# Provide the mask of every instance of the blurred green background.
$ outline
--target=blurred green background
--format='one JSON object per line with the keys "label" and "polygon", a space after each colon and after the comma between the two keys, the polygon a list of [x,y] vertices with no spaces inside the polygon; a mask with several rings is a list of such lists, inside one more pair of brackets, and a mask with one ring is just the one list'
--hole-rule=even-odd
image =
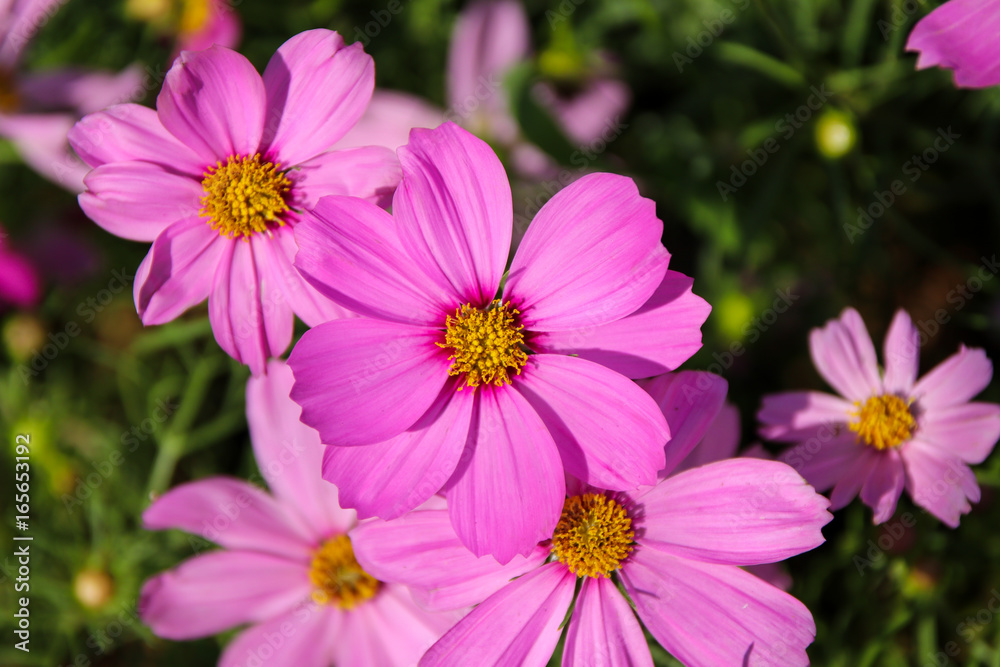
{"label": "blurred green background", "polygon": [[[947,71],[914,72],[915,55],[902,52],[910,28],[936,4],[872,0],[564,0],[560,3],[527,2],[536,56],[530,68],[508,82],[516,95],[539,78],[573,82],[574,66],[598,50],[611,55],[634,96],[621,133],[598,154],[590,168],[630,174],[657,204],[674,268],[695,277],[695,291],[715,306],[704,329],[705,347],[684,367],[721,372],[743,416],[744,445],[755,439],[754,414],[765,392],[824,386],[808,360],[807,333],[850,305],[860,310],[878,346],[895,309],[905,307],[928,337],[921,356],[922,373],[966,343],[998,358],[1000,281],[972,279],[1000,249],[1000,90],[956,91]],[[15,434],[32,435],[31,654],[13,649],[13,491],[3,493],[0,553],[1,665],[211,665],[226,637],[179,644],[154,638],[135,617],[136,597],[143,579],[193,554],[187,535],[143,532],[139,516],[153,494],[182,482],[214,474],[254,475],[243,408],[246,372],[216,347],[203,306],[166,326],[142,329],[127,283],[148,247],[112,237],[84,218],[73,197],[23,167],[10,145],[0,146],[0,219],[15,245],[36,227],[58,219],[97,257],[88,279],[49,287],[37,310],[1,314],[0,429],[4,442],[0,479],[13,480]],[[794,593],[812,610],[819,628],[811,659],[820,666],[1000,665],[1000,620],[987,607],[1000,586],[999,454],[976,469],[984,499],[953,531],[903,498],[893,520],[879,528],[857,500],[826,527],[827,544],[790,562]],[[29,68],[85,63],[117,71],[135,61],[161,73],[173,47],[168,33],[127,15],[123,2],[68,1],[40,31],[26,55]],[[378,85],[417,94],[444,108],[447,45],[460,4],[441,0],[405,0],[399,13],[365,47],[375,59]],[[337,29],[350,41],[383,3],[245,0],[234,5],[245,26],[241,49],[260,69],[283,40],[314,26]],[[552,122],[529,103],[517,109],[524,134],[565,162],[570,143],[551,134]],[[940,131],[954,139],[923,169],[912,160],[934,146]],[[528,217],[536,189],[515,194],[515,212]],[[793,304],[773,319],[767,311],[783,293]],[[52,360],[37,355],[49,341],[60,347]],[[979,400],[1000,401],[996,383]],[[655,649],[657,664],[677,664]]]}

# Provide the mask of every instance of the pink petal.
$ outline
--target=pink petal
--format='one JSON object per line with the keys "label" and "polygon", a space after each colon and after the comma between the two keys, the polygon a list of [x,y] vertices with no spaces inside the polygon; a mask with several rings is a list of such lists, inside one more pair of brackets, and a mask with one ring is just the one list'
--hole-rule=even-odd
{"label": "pink petal", "polygon": [[662,223],[656,216],[654,202],[641,197],[632,179],[610,174],[588,174],[560,191],[543,206],[530,225],[511,264],[504,294],[521,312],[525,328],[535,331],[549,331],[592,328],[632,314],[646,303],[662,283],[670,256],[660,242]]}
{"label": "pink petal", "polygon": [[204,51],[182,53],[168,72],[162,89],[157,99],[158,117],[165,128],[209,165],[233,155],[252,155],[257,153],[264,127],[264,87],[259,74],[244,56],[220,46],[214,46]]}
{"label": "pink petal", "polygon": [[174,488],[158,498],[143,514],[144,527],[149,530],[177,529],[192,533],[230,549],[245,549],[277,555],[308,565],[317,538],[294,521],[284,506],[260,489],[238,480],[222,477],[214,477],[184,484]]}
{"label": "pink petal", "polygon": [[298,165],[293,171],[294,189],[299,198],[297,203],[304,208],[313,208],[320,198],[327,195],[344,195],[362,198],[375,204],[388,203],[401,177],[401,171],[395,155],[390,149],[379,146],[368,146],[347,150],[336,150],[323,153]]}
{"label": "pink petal", "polygon": [[460,465],[447,491],[450,515],[457,534],[464,544],[478,556],[492,554],[500,563],[508,563],[516,554],[527,555],[539,541],[549,538],[557,523],[565,497],[564,474],[558,450],[544,422],[521,394],[507,387],[480,386],[478,391],[478,412],[474,418],[469,444],[471,456]]}
{"label": "pink petal", "polygon": [[242,24],[234,4],[230,5],[230,0],[206,0],[209,4],[208,16],[202,26],[192,32],[180,32],[177,37],[177,42],[173,59],[182,51],[198,51],[206,49],[216,44],[228,48],[236,48],[240,41],[242,34]]}
{"label": "pink petal", "polygon": [[929,412],[921,418],[917,437],[943,454],[956,457],[969,464],[981,464],[992,451],[1000,435],[1000,406],[992,403],[971,402],[934,410]]}
{"label": "pink petal", "polygon": [[899,498],[903,491],[905,478],[902,461],[897,450],[883,452],[876,459],[877,463],[865,481],[860,494],[862,501],[874,510],[873,523],[877,525],[883,523],[892,517]]}
{"label": "pink petal", "polygon": [[831,320],[823,329],[814,329],[810,336],[810,350],[813,362],[822,377],[840,394],[851,401],[865,400],[871,396],[880,393],[881,386],[874,346],[859,314],[852,307],[844,310],[839,319]]}
{"label": "pink petal", "polygon": [[436,285],[416,267],[400,245],[391,216],[375,205],[353,198],[333,196],[322,198],[315,207],[304,215],[295,232],[299,247],[294,266],[319,292],[353,311],[371,317],[443,328],[447,313],[454,311],[459,303],[457,298]]}
{"label": "pink petal", "polygon": [[285,42],[272,57],[263,74],[263,84],[267,95],[266,126],[260,150],[278,156],[279,161],[285,166],[298,164],[330,149],[360,118],[369,102],[374,86],[374,62],[359,42],[346,47],[343,38],[336,32],[324,29],[314,29],[299,33]]}
{"label": "pink petal", "polygon": [[510,247],[513,215],[510,187],[503,166],[490,146],[453,123],[446,123],[433,130],[416,129],[411,132],[409,145],[399,148],[398,153],[404,176],[393,200],[393,210],[400,239],[408,254],[415,259],[434,281],[459,297],[461,302],[481,306],[488,304],[496,294],[505,268]]}
{"label": "pink petal", "polygon": [[645,390],[650,394],[667,420],[671,438],[666,442],[665,459],[662,476],[669,475],[688,455],[703,438],[725,401],[729,383],[719,376],[701,371],[684,371],[661,376],[650,381],[644,385]]}
{"label": "pink petal", "polygon": [[446,510],[416,510],[392,521],[372,521],[362,523],[350,533],[356,557],[365,571],[380,580],[398,583],[411,587],[417,600],[429,610],[454,610],[478,604],[505,586],[513,579],[542,566],[549,554],[549,549],[538,545],[526,557],[518,555],[505,565],[501,565],[491,556],[476,557],[459,541]]}
{"label": "pink petal", "polygon": [[599,665],[607,667],[653,667],[652,657],[647,642],[630,606],[610,579],[585,577],[583,581],[568,628],[562,662],[563,667],[573,667],[579,665]]}
{"label": "pink petal", "polygon": [[7,304],[20,308],[29,308],[34,306],[38,301],[41,295],[41,281],[33,264],[26,258],[9,248],[0,239],[0,306]]}
{"label": "pink petal", "polygon": [[906,45],[906,51],[919,51],[917,69],[939,66],[954,70],[955,85],[962,87],[979,88],[1000,84],[1000,54],[995,37],[1000,29],[1000,13],[995,4],[987,0],[950,0],[937,8],[918,22],[912,31]]}
{"label": "pink petal", "polygon": [[[684,460],[673,469],[674,474],[709,463],[735,457],[739,446],[740,434],[740,417],[738,409],[731,404],[725,403],[707,429],[703,438],[687,456]],[[754,458],[763,458],[759,456]]]}
{"label": "pink petal", "polygon": [[918,374],[920,345],[919,334],[910,317],[904,310],[898,310],[894,317],[884,342],[883,358],[885,363],[885,374],[883,380],[883,391],[905,397],[910,395]]}
{"label": "pink petal", "polygon": [[974,474],[960,459],[941,452],[915,438],[905,445],[902,457],[906,475],[906,487],[915,504],[925,509],[951,528],[958,528],[961,516],[971,511],[971,503],[978,503],[981,496],[979,487]]}
{"label": "pink petal", "polygon": [[291,370],[283,361],[273,360],[268,363],[265,374],[250,378],[247,383],[246,396],[246,411],[254,453],[259,468],[273,493],[287,506],[302,516],[310,533],[319,538],[346,532],[356,521],[355,513],[339,506],[337,488],[323,481],[320,474],[323,450],[318,433],[298,420],[302,409],[289,398],[294,381]]}
{"label": "pink petal", "polygon": [[856,436],[853,432],[843,431],[825,425],[816,429],[799,444],[785,451],[779,456],[779,460],[791,466],[819,491],[824,491],[833,487],[842,480],[848,477],[848,473],[860,458],[867,460],[866,452],[869,448],[857,442]]}
{"label": "pink petal", "polygon": [[513,141],[518,133],[517,123],[508,111],[508,103],[503,84],[504,77],[512,67],[526,60],[530,52],[530,26],[522,4],[515,0],[481,0],[471,4],[461,12],[454,26],[448,56],[447,89],[449,105],[449,117],[471,127],[485,124],[487,132],[503,143]]}
{"label": "pink petal", "polygon": [[37,32],[62,5],[65,0],[28,0],[19,2],[8,0],[1,5],[3,16],[3,40],[0,46],[0,65],[9,70],[15,69],[24,49]]}
{"label": "pink petal", "polygon": [[225,239],[226,250],[219,263],[215,273],[209,305],[209,315],[214,335],[221,348],[239,362],[248,365],[253,375],[263,372],[268,358],[281,355],[291,342],[293,319],[291,309],[278,286],[263,286],[260,266],[267,266],[271,249],[264,246],[271,241],[266,235],[254,234],[249,241]]}
{"label": "pink petal", "polygon": [[168,226],[156,239],[136,273],[133,291],[137,311],[146,326],[160,324],[174,319],[186,310],[204,301],[211,291],[212,279],[228,245],[227,240],[222,238],[198,216]]}
{"label": "pink petal", "polygon": [[341,624],[344,615],[334,608],[309,602],[300,605],[290,611],[272,617],[241,632],[227,644],[219,660],[219,667],[247,667],[251,665],[266,665],[270,667],[330,667],[334,647],[342,637]]}
{"label": "pink petal", "polygon": [[806,667],[809,663],[805,649],[815,638],[815,625],[809,611],[800,601],[735,566],[703,563],[673,556],[651,548],[638,548],[621,571],[623,582],[636,607],[639,617],[656,640],[676,658],[689,667],[718,667],[724,665],[766,665],[770,667]]}
{"label": "pink petal", "polygon": [[204,191],[199,181],[169,172],[158,165],[145,162],[117,162],[100,166],[89,173],[85,179],[87,191],[79,195],[80,206],[91,219],[107,231],[117,236],[131,240],[151,242],[158,237],[167,226],[178,221],[199,217],[200,199]]}
{"label": "pink petal", "polygon": [[542,419],[556,444],[567,472],[577,478],[602,489],[622,491],[654,483],[664,463],[664,444],[670,437],[670,430],[656,403],[638,386],[623,376],[600,365],[586,360],[562,355],[533,354],[513,385],[528,401]]}
{"label": "pink petal", "polygon": [[396,436],[413,426],[435,401],[448,378],[448,359],[436,344],[440,332],[380,320],[348,319],[324,323],[306,332],[295,346],[288,360],[296,378],[291,398],[303,408],[302,421],[319,431],[322,443],[330,445],[371,445]]}
{"label": "pink petal", "polygon": [[334,653],[334,664],[338,667],[412,667],[458,618],[458,614],[435,614],[418,608],[406,587],[391,585],[384,585],[379,595],[368,604],[360,606],[344,617],[343,637],[348,639],[337,644]]}
{"label": "pink petal", "polygon": [[790,467],[780,462],[744,458],[715,462],[671,477],[634,497],[642,508],[642,543],[684,558],[741,566],[780,561],[816,547],[825,542],[820,528],[833,518],[826,510],[830,503]]}
{"label": "pink petal", "polygon": [[802,439],[805,432],[823,426],[834,429],[838,425],[845,425],[853,419],[851,413],[856,411],[855,406],[840,397],[820,392],[807,392],[795,391],[765,395],[758,418],[762,424],[760,431],[763,436],[772,440],[796,442]]}
{"label": "pink petal", "polygon": [[[355,317],[355,314],[319,293],[292,265],[298,249],[295,234],[298,225],[286,225],[271,231],[271,236],[263,246],[267,259],[263,266],[258,263],[258,268],[262,271],[264,284],[269,285],[267,290],[273,300],[280,298],[287,302],[292,311],[308,326],[312,327],[329,320]],[[279,297],[273,292],[277,287]]]}
{"label": "pink petal", "polygon": [[567,96],[558,91],[552,84],[541,83],[533,91],[540,103],[552,113],[567,136],[574,144],[592,146],[596,149],[610,143],[608,137],[615,138],[622,128],[621,116],[631,103],[631,90],[620,80],[604,76],[598,76],[585,81],[580,89]]}
{"label": "pink petal", "polygon": [[246,622],[259,622],[285,612],[309,596],[312,586],[308,578],[308,567],[301,563],[267,554],[247,551],[218,551],[191,558],[173,569],[158,575],[147,581],[142,588],[138,608],[143,621],[160,637],[177,640],[209,636]]}
{"label": "pink petal", "polygon": [[401,92],[376,88],[364,114],[350,131],[335,145],[335,149],[346,149],[367,146],[384,146],[394,151],[398,148],[408,143],[410,130],[414,128],[437,128],[444,120],[444,112],[419,97]]}
{"label": "pink petal", "polygon": [[429,667],[463,665],[519,665],[525,667],[544,667],[548,662],[560,636],[560,625],[573,598],[575,578],[562,563],[552,562],[516,579],[478,606],[437,642],[424,656],[419,667]]}
{"label": "pink petal", "polygon": [[0,135],[13,143],[19,155],[29,167],[42,176],[71,192],[78,193],[83,191],[83,179],[89,170],[85,164],[73,154],[68,145],[67,135],[77,118],[71,113],[35,113],[14,115],[0,114]]}
{"label": "pink petal", "polygon": [[114,162],[135,161],[145,161],[169,167],[175,172],[189,174],[200,179],[206,167],[215,163],[201,159],[190,149],[179,141],[163,127],[155,110],[136,104],[122,104],[86,116],[71,129],[68,136],[70,144],[79,156],[92,167]]}
{"label": "pink petal", "polygon": [[323,477],[341,489],[343,506],[355,508],[362,519],[377,516],[386,519],[393,519],[415,508],[440,490],[451,477],[463,454],[468,437],[475,396],[473,391],[456,391],[454,381],[443,388],[434,405],[404,433],[383,442],[355,447],[327,447],[323,459]]}
{"label": "pink petal", "polygon": [[668,270],[658,288],[645,304],[633,313],[618,320],[594,327],[539,333],[531,340],[535,351],[576,355],[604,365],[631,378],[651,377],[673,370],[693,355],[702,345],[701,328],[711,309],[706,301],[691,292],[693,279],[676,272]]}
{"label": "pink petal", "polygon": [[850,464],[844,469],[844,473],[834,486],[830,495],[831,505],[831,511],[841,509],[851,502],[861,491],[867,481],[879,465],[879,458],[881,453],[873,448],[859,444],[855,446],[857,452]]}
{"label": "pink petal", "polygon": [[967,402],[987,387],[992,377],[992,363],[983,350],[978,348],[966,348],[963,344],[957,353],[947,358],[919,380],[914,387],[912,396],[922,410],[929,412],[933,409],[948,407]]}

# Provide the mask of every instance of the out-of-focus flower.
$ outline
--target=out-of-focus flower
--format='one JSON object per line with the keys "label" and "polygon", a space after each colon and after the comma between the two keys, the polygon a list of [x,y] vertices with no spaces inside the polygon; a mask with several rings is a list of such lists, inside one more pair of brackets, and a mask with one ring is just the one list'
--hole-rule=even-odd
{"label": "out-of-focus flower", "polygon": [[135,19],[148,22],[163,33],[176,37],[176,45],[171,60],[185,50],[203,50],[215,45],[234,49],[241,39],[242,24],[231,0],[127,0],[125,7],[126,14]]}
{"label": "out-of-focus flower", "polygon": [[968,464],[979,464],[989,455],[1000,435],[1000,405],[970,401],[990,383],[993,365],[981,349],[962,347],[918,381],[920,334],[905,311],[897,311],[884,342],[884,374],[880,374],[873,343],[858,312],[847,308],[839,318],[812,332],[809,345],[813,362],[820,374],[841,396],[815,392],[786,392],[765,397],[759,416],[765,438],[798,444],[779,457],[790,464],[820,491],[832,488],[831,500],[834,510],[847,505],[859,492],[863,502],[874,509],[874,524],[890,519],[905,486],[914,502],[951,527],[957,527],[961,515],[970,512],[970,502],[978,502],[981,491]]}
{"label": "out-of-focus flower", "polygon": [[261,77],[245,57],[222,47],[182,54],[168,73],[155,111],[138,105],[120,105],[84,118],[69,134],[74,148],[94,170],[86,177],[87,192],[80,196],[80,205],[93,220],[114,235],[154,244],[136,273],[134,292],[136,307],[145,325],[166,323],[207,298],[213,332],[222,349],[256,373],[262,372],[267,358],[282,354],[292,338],[293,313],[310,325],[348,314],[305,283],[291,265],[297,249],[295,229],[303,211],[326,194],[344,194],[381,202],[392,192],[399,178],[398,162],[390,149],[374,146],[344,150],[329,150],[351,129],[365,110],[374,85],[374,64],[358,44],[347,46],[336,32],[318,29],[296,35],[279,48]]}
{"label": "out-of-focus flower", "polygon": [[1000,42],[996,39],[1000,28],[1000,7],[992,0],[949,0],[919,21],[911,33],[906,46],[906,50],[919,52],[917,68],[922,69],[934,66],[953,69],[956,86],[978,88],[1000,84]]}
{"label": "out-of-focus flower", "polygon": [[5,231],[0,227],[0,310],[11,307],[25,309],[33,307],[38,301],[41,295],[41,283],[37,270],[31,261],[24,255],[13,248]]}
{"label": "out-of-focus flower", "polygon": [[99,609],[107,604],[112,598],[114,591],[114,584],[110,576],[103,570],[92,568],[88,568],[78,572],[73,581],[73,592],[78,601],[85,607],[92,609]]}
{"label": "out-of-focus flower", "polygon": [[217,477],[184,484],[159,497],[142,515],[147,529],[179,528],[219,544],[223,549],[198,555],[145,582],[139,605],[141,617],[157,635],[175,640],[206,637],[243,624],[251,625],[228,644],[218,664],[227,667],[263,662],[301,667],[367,667],[371,665],[406,667],[415,664],[419,657],[453,622],[457,616],[420,610],[405,586],[379,581],[359,566],[348,531],[356,525],[356,514],[339,506],[336,488],[319,478],[321,450],[317,435],[298,420],[298,407],[288,398],[293,376],[282,362],[272,361],[265,376],[250,379],[247,389],[247,414],[255,456],[273,496],[241,480]]}
{"label": "out-of-focus flower", "polygon": [[857,140],[857,131],[854,123],[849,115],[842,111],[834,109],[825,110],[817,121],[815,129],[815,139],[818,150],[825,157],[831,159],[838,159],[850,152]]}
{"label": "out-of-focus flower", "polygon": [[651,376],[677,367],[701,346],[701,327],[711,307],[691,292],[692,279],[667,269],[669,254],[660,242],[662,227],[651,201],[641,197],[631,179],[609,174],[591,174],[558,193],[539,213],[520,245],[498,298],[511,241],[512,201],[506,174],[491,147],[450,122],[434,130],[412,130],[409,144],[398,151],[404,175],[393,200],[392,213],[350,197],[324,197],[302,222],[296,268],[321,292],[367,318],[326,322],[303,335],[289,358],[297,380],[293,398],[303,406],[303,420],[321,433],[327,448],[323,474],[339,486],[346,503],[365,516],[398,517],[444,487],[459,536],[478,554],[491,553],[504,562],[528,550],[554,528],[564,496],[563,469],[603,488],[624,490],[651,483],[662,466],[667,424],[652,399],[627,378]]}
{"label": "out-of-focus flower", "polygon": [[39,72],[20,72],[21,57],[28,44],[65,0],[10,0],[0,5],[0,136],[12,142],[25,162],[38,173],[72,192],[83,191],[83,179],[88,167],[73,155],[66,140],[67,132],[81,116],[112,104],[129,101],[144,93],[141,70],[137,67],[131,67],[118,74],[68,67]]}
{"label": "out-of-focus flower", "polygon": [[[826,510],[829,503],[785,463],[753,459],[735,459],[708,464],[673,475],[670,463],[659,483],[627,493],[613,493],[570,480],[559,523],[537,547],[503,565],[488,557],[477,558],[464,548],[445,510],[419,509],[393,521],[370,521],[351,532],[358,545],[357,560],[376,577],[409,585],[421,603],[431,610],[446,610],[479,604],[425,654],[421,667],[464,664],[541,666],[548,663],[569,614],[562,664],[567,667],[598,664],[652,666],[651,656],[636,614],[657,641],[675,657],[690,667],[749,664],[800,666],[809,664],[805,650],[816,634],[811,614],[799,601],[739,567],[776,562],[811,549],[825,541],[820,530],[832,517]],[[696,374],[688,374],[676,381],[666,401],[671,412],[681,414],[677,427],[681,440],[667,445],[668,459],[679,460],[703,434],[706,422],[725,393],[725,381],[710,379],[700,392]],[[626,590],[635,611],[618,588]]]}

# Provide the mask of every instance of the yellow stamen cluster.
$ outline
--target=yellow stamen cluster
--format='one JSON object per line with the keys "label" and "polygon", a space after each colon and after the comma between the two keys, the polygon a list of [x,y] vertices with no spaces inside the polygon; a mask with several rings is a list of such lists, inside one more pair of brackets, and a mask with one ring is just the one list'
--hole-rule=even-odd
{"label": "yellow stamen cluster", "polygon": [[210,226],[224,236],[231,238],[243,237],[247,240],[253,233],[266,231],[269,224],[285,225],[279,215],[289,210],[285,197],[292,185],[285,174],[279,170],[279,165],[262,159],[258,153],[252,156],[230,156],[224,164],[220,161],[205,172],[202,184],[205,193],[201,199],[202,207],[200,214],[208,217]]}
{"label": "yellow stamen cluster", "polygon": [[566,565],[570,571],[580,577],[608,577],[632,551],[634,534],[632,522],[625,509],[620,503],[602,494],[589,493],[567,499],[552,539],[552,550],[560,561]]}
{"label": "yellow stamen cluster", "polygon": [[317,551],[310,567],[309,578],[315,588],[312,595],[313,599],[319,604],[336,604],[343,609],[350,609],[374,596],[380,587],[380,582],[363,570],[355,558],[350,539],[347,535],[340,535],[326,541]]}
{"label": "yellow stamen cluster", "polygon": [[890,394],[869,397],[863,404],[859,401],[855,403],[856,410],[850,414],[858,420],[848,423],[848,428],[858,434],[858,440],[879,450],[897,447],[910,438],[916,426],[916,421],[906,401],[898,396]]}
{"label": "yellow stamen cluster", "polygon": [[484,384],[499,386],[511,383],[510,376],[519,374],[527,360],[527,354],[522,347],[524,343],[523,326],[517,323],[518,310],[495,299],[485,311],[466,304],[457,309],[455,315],[447,316],[445,342],[437,345],[452,351],[449,374],[453,376],[465,374],[465,386],[474,387]]}

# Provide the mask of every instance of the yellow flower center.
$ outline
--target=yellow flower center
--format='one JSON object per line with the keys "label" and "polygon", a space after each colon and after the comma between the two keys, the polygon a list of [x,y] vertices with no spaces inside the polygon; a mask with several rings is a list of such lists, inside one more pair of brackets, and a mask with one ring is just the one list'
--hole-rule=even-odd
{"label": "yellow flower center", "polygon": [[311,597],[319,604],[336,604],[343,609],[350,609],[374,596],[380,587],[380,582],[363,570],[355,558],[350,539],[347,535],[339,535],[328,540],[317,550],[310,567],[309,578],[315,588]]}
{"label": "yellow flower center", "polygon": [[623,506],[618,502],[601,494],[590,493],[567,499],[552,539],[552,550],[560,561],[566,565],[570,571],[578,576],[608,577],[632,551],[634,534],[631,520]]}
{"label": "yellow flower center", "polygon": [[898,396],[890,394],[869,397],[863,404],[859,401],[854,404],[856,410],[850,414],[858,420],[848,423],[848,428],[858,434],[858,440],[879,450],[897,447],[910,438],[916,425],[916,421],[906,401]]}
{"label": "yellow flower center", "polygon": [[290,210],[284,198],[292,186],[285,174],[278,169],[280,165],[267,161],[262,161],[259,153],[252,156],[231,155],[224,165],[221,161],[206,171],[202,183],[204,192],[200,214],[208,217],[210,226],[222,235],[230,238],[247,237],[256,232],[265,232],[272,223],[282,226],[285,222],[278,216]]}
{"label": "yellow flower center", "polygon": [[465,374],[465,386],[474,387],[484,384],[500,386],[510,383],[510,374],[518,375],[528,359],[524,347],[523,326],[517,323],[516,316],[520,313],[508,304],[495,299],[485,311],[466,304],[457,309],[455,315],[446,317],[446,341],[437,345],[452,351],[449,374],[453,376]]}
{"label": "yellow flower center", "polygon": [[204,28],[208,21],[210,14],[210,0],[184,0],[182,6],[178,29],[181,34],[189,34],[194,33]]}

